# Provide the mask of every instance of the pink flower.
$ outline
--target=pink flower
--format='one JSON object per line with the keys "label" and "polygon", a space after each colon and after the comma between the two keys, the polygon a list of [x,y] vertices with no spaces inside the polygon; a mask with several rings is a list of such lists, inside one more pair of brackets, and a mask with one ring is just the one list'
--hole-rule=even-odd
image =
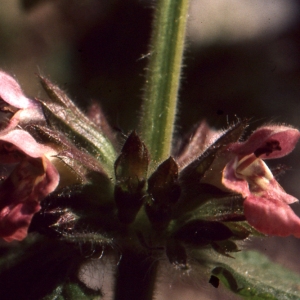
{"label": "pink flower", "polygon": [[4,72],[0,71],[0,100],[2,100],[0,110],[5,113],[13,113],[13,117],[9,118],[9,122],[5,126],[7,130],[11,129],[15,127],[21,122],[25,123],[35,121],[40,121],[44,120],[42,110],[39,103],[26,97],[23,93],[18,83],[10,76]]}
{"label": "pink flower", "polygon": [[34,214],[40,210],[40,201],[57,188],[59,180],[59,176],[57,171],[50,161],[51,157],[55,152],[49,147],[37,143],[30,134],[22,130],[13,130],[4,135],[0,135],[0,161],[3,167],[7,170],[15,166],[12,172],[4,181],[0,187],[0,235],[5,241],[20,240],[24,239],[27,235],[27,231]]}
{"label": "pink flower", "polygon": [[43,120],[41,109],[38,103],[25,97],[22,92],[20,87],[13,78],[0,71],[0,97],[2,101],[2,111],[13,113],[6,126],[0,133],[0,153],[1,173],[3,181],[0,187],[0,235],[5,241],[20,240],[24,239],[27,235],[28,228],[35,213],[40,210],[40,201],[57,188],[59,180],[59,175],[56,169],[51,162],[52,157],[57,153],[52,148],[38,143],[35,140],[26,130],[15,129],[17,125],[24,124],[33,120]]}
{"label": "pink flower", "polygon": [[244,213],[248,223],[261,232],[269,235],[286,236],[293,235],[300,238],[300,220],[288,205],[297,201],[294,197],[286,193],[275,179],[272,173],[263,160],[282,157],[290,153],[294,148],[300,136],[299,131],[291,127],[273,125],[260,128],[251,135],[248,140],[242,143],[234,143],[228,146],[225,152],[219,157],[219,164],[224,161],[224,157],[230,157],[229,161],[225,166],[222,173],[222,183],[227,189],[240,194],[245,197],[244,206]]}

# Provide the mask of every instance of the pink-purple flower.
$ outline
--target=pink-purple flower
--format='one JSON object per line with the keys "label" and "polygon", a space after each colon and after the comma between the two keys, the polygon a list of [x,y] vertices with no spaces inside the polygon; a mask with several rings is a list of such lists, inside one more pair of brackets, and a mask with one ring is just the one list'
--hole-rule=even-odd
{"label": "pink-purple flower", "polygon": [[9,242],[15,240],[23,240],[27,235],[28,228],[35,213],[40,210],[40,202],[57,187],[59,180],[59,175],[51,160],[56,153],[51,147],[38,143],[26,130],[17,128],[34,121],[42,121],[43,117],[40,105],[35,101],[25,97],[18,83],[11,77],[3,72],[0,72],[0,98],[2,102],[2,113],[8,114],[7,121],[0,132],[0,158],[2,183],[0,186],[0,237]]}
{"label": "pink-purple flower", "polygon": [[299,201],[292,196],[286,193],[274,177],[264,160],[283,157],[291,152],[294,148],[300,136],[299,130],[286,126],[272,125],[259,128],[244,142],[239,142],[229,145],[216,161],[220,161],[214,165],[218,168],[224,163],[225,158],[227,161],[222,171],[222,178],[221,183],[226,189],[240,194],[245,197],[244,206],[244,213],[247,220],[252,226],[262,233],[270,235],[285,236],[293,235],[300,238],[300,220],[290,207],[289,204]]}

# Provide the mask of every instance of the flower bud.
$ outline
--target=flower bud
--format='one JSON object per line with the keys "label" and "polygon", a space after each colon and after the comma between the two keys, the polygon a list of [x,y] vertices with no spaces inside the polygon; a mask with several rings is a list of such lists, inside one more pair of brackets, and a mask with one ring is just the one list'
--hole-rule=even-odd
{"label": "flower bud", "polygon": [[124,223],[129,224],[133,222],[137,213],[143,204],[143,200],[148,167],[149,162],[148,151],[145,145],[144,145],[134,130],[127,139],[122,149],[120,154],[115,163],[115,174],[116,178],[115,199],[118,210],[118,216],[121,222]]}

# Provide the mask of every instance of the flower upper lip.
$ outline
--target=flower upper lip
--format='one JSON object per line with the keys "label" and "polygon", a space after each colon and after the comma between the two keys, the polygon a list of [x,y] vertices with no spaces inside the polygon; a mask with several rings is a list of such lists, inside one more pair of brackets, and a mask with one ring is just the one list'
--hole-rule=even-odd
{"label": "flower upper lip", "polygon": [[253,153],[258,157],[262,159],[268,159],[279,158],[284,156],[290,153],[295,147],[300,135],[298,130],[294,128],[282,125],[268,125],[257,129],[245,142],[240,142],[234,143],[228,146],[228,150],[238,155],[243,156]]}
{"label": "flower upper lip", "polygon": [[2,109],[2,111],[8,111],[14,114],[9,121],[4,131],[8,131],[22,123],[25,124],[33,121],[38,122],[45,121],[42,110],[41,105],[36,101],[28,98],[24,95],[20,86],[12,77],[1,71],[0,72],[0,99],[7,104],[6,108]]}

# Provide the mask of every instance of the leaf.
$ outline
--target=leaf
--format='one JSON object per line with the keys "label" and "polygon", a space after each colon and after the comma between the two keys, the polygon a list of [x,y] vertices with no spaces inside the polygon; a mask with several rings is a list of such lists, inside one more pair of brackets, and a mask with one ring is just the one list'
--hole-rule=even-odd
{"label": "leaf", "polygon": [[234,233],[235,239],[237,239],[241,240],[246,239],[249,235],[254,236],[261,237],[265,237],[265,235],[259,232],[254,228],[246,221],[242,222],[226,222],[226,226],[230,228],[230,230]]}
{"label": "leaf", "polygon": [[[230,127],[198,157],[183,169],[179,174],[179,181],[182,187],[182,191],[178,206],[178,213],[182,215],[185,212],[191,211],[205,202],[210,199],[217,198],[221,198],[229,196],[230,194],[222,191],[210,184],[212,182],[202,182],[201,179],[205,178],[207,174],[211,169],[213,163],[220,155],[230,144],[238,141],[244,132],[247,125],[246,120],[244,121],[240,121]],[[213,170],[215,176],[220,171]]]}
{"label": "leaf", "polygon": [[52,293],[44,297],[43,300],[95,300],[99,300],[103,297],[100,291],[96,291],[89,288],[79,281],[77,282],[68,282],[62,285],[57,287]]}
{"label": "leaf", "polygon": [[238,252],[240,251],[237,246],[234,242],[229,240],[224,240],[226,241],[212,242],[211,244],[212,248],[217,252],[228,257],[234,258],[232,256],[227,253],[230,252]]}
{"label": "leaf", "polygon": [[102,168],[101,164],[96,158],[84,151],[79,150],[67,137],[58,131],[54,131],[47,127],[38,125],[29,125],[27,128],[34,137],[46,144],[54,144],[56,149],[58,150],[57,158],[61,160],[70,169],[75,173],[77,178],[82,182],[87,182],[86,174],[88,169],[106,175]]}
{"label": "leaf", "polygon": [[[189,218],[189,214],[194,214],[194,212],[201,212],[202,205],[209,201],[213,204],[215,209],[214,201],[218,201],[215,203],[222,203],[222,200],[228,199],[229,201],[233,199],[232,194],[222,191],[218,188],[212,185],[208,184],[203,184],[192,180],[188,183],[183,183],[179,180],[181,188],[181,195],[176,208],[174,211],[174,219],[184,219]],[[210,216],[210,211],[206,211],[206,216],[208,212]]]}
{"label": "leaf", "polygon": [[39,100],[43,107],[43,111],[48,123],[55,129],[57,129],[67,135],[73,141],[76,146],[83,148],[100,161],[104,170],[110,175],[112,175],[112,166],[115,159],[115,151],[112,144],[103,132],[99,131],[96,125],[78,109],[69,97],[58,87],[46,78],[40,75],[40,82],[51,100],[48,99],[43,101]]}
{"label": "leaf", "polygon": [[247,125],[246,121],[240,121],[230,127],[212,144],[196,159],[183,169],[180,175],[180,179],[185,182],[191,181],[192,177],[194,181],[196,177],[197,179],[201,179],[205,173],[209,168],[212,164],[216,157],[219,151],[223,149],[231,143],[237,142],[243,133]]}
{"label": "leaf", "polygon": [[174,159],[171,157],[161,164],[151,176],[148,180],[148,187],[149,201],[146,203],[145,208],[147,214],[150,221],[155,228],[161,230],[165,228],[168,224],[171,219],[174,207],[178,200],[180,196],[180,187],[178,181],[178,166]]}
{"label": "leaf", "polygon": [[219,222],[211,221],[205,221],[200,219],[198,220],[194,220],[189,222],[183,226],[173,233],[174,238],[187,244],[195,247],[199,246],[206,245],[213,241],[221,241],[226,240],[233,236],[232,231],[225,225]]}
{"label": "leaf", "polygon": [[[186,214],[186,216],[182,216],[182,219],[190,218],[191,214],[193,219],[200,218],[209,221],[219,221],[223,222],[236,221],[244,221],[245,219],[243,209],[243,205],[244,199],[240,195],[232,194],[226,194],[219,198],[215,197],[207,201],[203,205],[200,198],[198,206],[190,214]],[[201,197],[204,195],[198,195]]]}
{"label": "leaf", "polygon": [[225,263],[218,263],[216,267],[212,270],[211,274],[216,277],[229,289],[233,292],[248,299],[254,300],[273,299],[281,300],[300,299],[300,275],[299,275],[272,262],[262,254],[254,251],[248,251],[246,252],[241,252],[234,255],[235,259],[230,260]]}

